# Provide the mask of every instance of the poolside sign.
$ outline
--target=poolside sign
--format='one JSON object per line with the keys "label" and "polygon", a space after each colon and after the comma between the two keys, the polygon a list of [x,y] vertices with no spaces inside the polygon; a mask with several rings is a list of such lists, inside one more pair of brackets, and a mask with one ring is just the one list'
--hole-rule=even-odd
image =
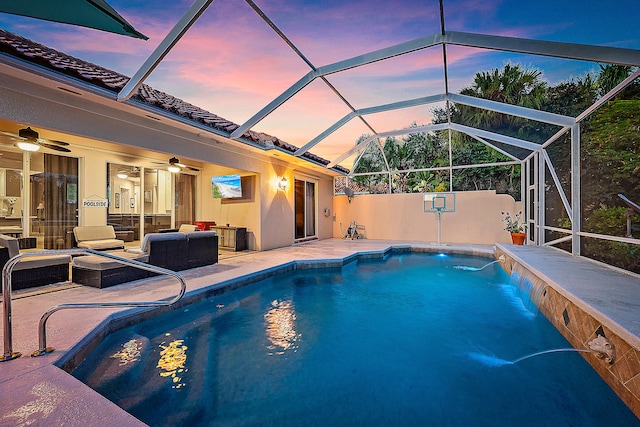
{"label": "poolside sign", "polygon": [[91,199],[83,199],[82,203],[82,207],[85,208],[107,208],[108,206],[108,201],[107,199],[99,198],[95,198]]}

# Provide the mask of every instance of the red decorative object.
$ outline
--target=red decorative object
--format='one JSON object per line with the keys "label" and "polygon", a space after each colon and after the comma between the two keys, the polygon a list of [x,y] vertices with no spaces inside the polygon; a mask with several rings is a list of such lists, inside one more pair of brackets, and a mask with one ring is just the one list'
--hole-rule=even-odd
{"label": "red decorative object", "polygon": [[211,226],[216,226],[216,222],[214,221],[194,221],[194,225],[196,225],[197,226],[199,231],[209,231]]}
{"label": "red decorative object", "polygon": [[512,243],[516,245],[523,245],[525,241],[526,237],[526,233],[511,233]]}

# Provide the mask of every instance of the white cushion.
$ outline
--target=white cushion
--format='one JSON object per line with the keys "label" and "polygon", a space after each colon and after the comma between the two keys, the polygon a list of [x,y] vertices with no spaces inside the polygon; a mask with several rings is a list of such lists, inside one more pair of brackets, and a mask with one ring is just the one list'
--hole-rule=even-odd
{"label": "white cushion", "polygon": [[198,230],[197,226],[192,224],[183,224],[179,226],[178,232],[193,232]]}
{"label": "white cushion", "polygon": [[79,226],[74,228],[73,230],[75,238],[78,243],[85,241],[105,240],[108,239],[116,239],[115,232],[113,226],[108,225],[106,226]]}
{"label": "white cushion", "polygon": [[[73,266],[94,270],[105,270],[127,266],[134,266],[109,258],[96,255],[88,255],[86,256],[78,256],[73,258]],[[140,256],[136,254],[132,254],[122,251],[112,252],[109,254],[124,258],[142,262],[148,262],[148,256],[144,255]]]}
{"label": "white cushion", "polygon": [[35,268],[46,267],[63,264],[69,264],[71,260],[71,255],[38,255],[36,256],[30,256],[22,257],[20,261],[15,265],[14,270],[26,270]]}
{"label": "white cushion", "polygon": [[116,239],[103,239],[99,240],[86,241],[78,242],[78,247],[96,250],[115,249],[122,249],[125,245],[124,240]]}
{"label": "white cushion", "polygon": [[149,253],[150,247],[149,247],[151,242],[155,241],[178,240],[182,240],[186,239],[186,234],[178,232],[171,232],[167,233],[149,233],[145,235],[142,241],[140,248],[127,248],[126,251],[128,252],[141,254],[142,253]]}

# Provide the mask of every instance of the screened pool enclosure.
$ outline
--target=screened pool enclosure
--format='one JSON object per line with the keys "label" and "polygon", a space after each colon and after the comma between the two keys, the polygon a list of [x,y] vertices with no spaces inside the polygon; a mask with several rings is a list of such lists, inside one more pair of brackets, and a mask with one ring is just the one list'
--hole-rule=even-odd
{"label": "screened pool enclosure", "polygon": [[640,69],[640,41],[634,24],[640,14],[640,6],[631,3],[612,11],[573,0],[569,8],[543,1],[533,10],[517,1],[481,6],[455,0],[390,2],[286,3],[197,0],[190,5],[168,3],[165,11],[153,5],[154,28],[144,19],[146,11],[119,1],[109,2],[151,40],[133,56],[126,48],[143,42],[137,39],[120,41],[119,53],[82,52],[84,58],[106,66],[110,60],[114,68],[131,78],[116,96],[124,104],[146,83],[234,122],[227,130],[196,125],[204,130],[269,152],[274,150],[324,168],[334,179],[334,195],[390,193],[492,189],[523,201],[530,244],[550,245],[640,273]]}

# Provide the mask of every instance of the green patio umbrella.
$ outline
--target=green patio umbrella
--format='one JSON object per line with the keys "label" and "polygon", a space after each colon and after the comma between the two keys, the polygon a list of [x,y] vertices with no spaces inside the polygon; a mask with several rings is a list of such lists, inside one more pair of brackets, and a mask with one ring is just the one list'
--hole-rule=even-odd
{"label": "green patio umbrella", "polygon": [[146,40],[149,38],[140,33],[104,0],[65,0],[61,1],[47,0],[1,0],[0,5],[0,12],[24,16],[96,29]]}

